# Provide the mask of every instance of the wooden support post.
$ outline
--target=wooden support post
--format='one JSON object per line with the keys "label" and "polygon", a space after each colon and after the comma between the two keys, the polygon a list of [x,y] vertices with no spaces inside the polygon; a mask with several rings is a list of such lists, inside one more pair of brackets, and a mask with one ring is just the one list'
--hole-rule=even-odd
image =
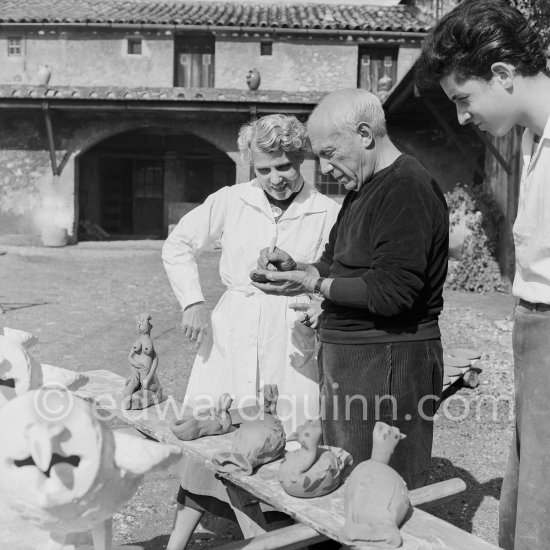
{"label": "wooden support post", "polygon": [[430,111],[443,128],[447,134],[455,144],[462,154],[468,165],[483,179],[485,178],[484,170],[478,165],[476,161],[473,161],[470,154],[463,145],[458,137],[431,100],[425,96],[421,96],[424,102]]}
{"label": "wooden support post", "polygon": [[239,550],[243,549],[250,550],[293,550],[328,540],[328,537],[320,534],[312,528],[302,524],[296,524],[291,526],[283,528],[243,540],[233,542],[219,547],[219,550]]}
{"label": "wooden support post", "polygon": [[251,538],[267,532],[267,524],[260,506],[259,500],[248,493],[228,482],[224,482],[231,505],[234,511],[241,529],[245,538]]}
{"label": "wooden support post", "polygon": [[487,136],[474,125],[473,127],[475,132],[483,143],[490,151],[502,167],[508,174],[512,174],[512,169],[508,162],[504,158],[496,147]]}
{"label": "wooden support post", "polygon": [[42,107],[44,115],[46,128],[49,147],[50,157],[51,162],[52,172],[54,176],[58,176],[59,174],[56,157],[55,145],[52,122],[50,113],[49,108],[49,104],[46,102],[42,102]]}

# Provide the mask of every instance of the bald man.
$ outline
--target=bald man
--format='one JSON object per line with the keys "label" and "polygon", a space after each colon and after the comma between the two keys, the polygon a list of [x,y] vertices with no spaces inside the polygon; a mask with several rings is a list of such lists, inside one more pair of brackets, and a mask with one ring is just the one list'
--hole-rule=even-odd
{"label": "bald man", "polygon": [[[323,312],[319,325],[322,422],[324,443],[345,448],[353,457],[356,464],[371,457],[372,431],[377,419],[396,426],[407,436],[398,446],[391,463],[412,489],[426,485],[429,470],[433,435],[433,419],[442,390],[443,364],[438,318],[443,306],[442,291],[447,269],[448,241],[448,210],[443,196],[432,176],[418,160],[398,150],[387,135],[384,112],[379,99],[365,90],[347,89],[334,92],[325,97],[309,117],[308,130],[313,150],[319,158],[322,174],[329,174],[348,191],[320,261],[314,264],[297,264],[284,250],[267,248],[261,251],[257,270],[251,274],[254,285],[266,292],[289,294],[306,291],[323,298]],[[304,317],[304,324],[311,324],[312,312]]]}

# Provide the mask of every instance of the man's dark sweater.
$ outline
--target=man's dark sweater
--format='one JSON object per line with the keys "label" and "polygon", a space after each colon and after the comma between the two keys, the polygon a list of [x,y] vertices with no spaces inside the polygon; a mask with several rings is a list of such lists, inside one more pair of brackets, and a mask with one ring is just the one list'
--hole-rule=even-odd
{"label": "man's dark sweater", "polygon": [[442,291],[447,271],[449,222],[446,202],[437,184],[427,170],[413,157],[402,154],[389,166],[379,171],[356,192],[351,190],[346,197],[321,259],[315,264],[321,276],[334,278],[330,292],[330,300],[324,300],[320,334],[321,341],[336,343],[373,343],[431,339],[440,337],[437,319],[443,305]]}

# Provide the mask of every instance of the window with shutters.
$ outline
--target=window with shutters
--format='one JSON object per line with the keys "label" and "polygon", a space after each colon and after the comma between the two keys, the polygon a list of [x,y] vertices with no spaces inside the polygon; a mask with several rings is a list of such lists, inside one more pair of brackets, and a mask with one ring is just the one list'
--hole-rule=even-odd
{"label": "window with shutters", "polygon": [[176,35],[175,48],[175,86],[180,87],[214,87],[214,63],[215,41],[214,37],[210,35]]}
{"label": "window with shutters", "polygon": [[390,92],[396,84],[397,74],[397,60],[398,48],[394,47],[376,47],[362,46],[359,50],[358,87],[374,93],[379,96],[383,102]]}

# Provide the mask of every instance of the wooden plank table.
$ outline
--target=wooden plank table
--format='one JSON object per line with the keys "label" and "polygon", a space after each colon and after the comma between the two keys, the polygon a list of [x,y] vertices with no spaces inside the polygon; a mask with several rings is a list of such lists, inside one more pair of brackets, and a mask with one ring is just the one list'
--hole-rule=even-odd
{"label": "wooden plank table", "polygon": [[[251,476],[229,473],[219,474],[226,482],[229,498],[236,512],[246,540],[229,544],[228,548],[268,549],[273,548],[295,548],[320,540],[324,537],[340,541],[340,531],[344,524],[344,486],[327,496],[311,499],[299,499],[285,493],[278,480],[279,460],[262,466]],[[218,452],[231,450],[233,433],[203,438],[192,441],[181,441],[170,431],[169,424],[182,410],[183,405],[171,398],[160,404],[141,411],[122,410],[120,406],[125,378],[106,370],[82,372],[83,378],[75,392],[83,398],[91,401],[106,414],[121,418],[130,425],[149,436],[161,442],[179,445],[187,456],[213,471],[212,456]],[[404,550],[497,550],[495,546],[446,522],[431,515],[415,506],[410,516],[401,527]],[[259,508],[259,501],[264,502],[293,518],[298,524],[266,534],[267,527]],[[421,502],[429,499],[430,487],[411,492],[411,501]]]}

